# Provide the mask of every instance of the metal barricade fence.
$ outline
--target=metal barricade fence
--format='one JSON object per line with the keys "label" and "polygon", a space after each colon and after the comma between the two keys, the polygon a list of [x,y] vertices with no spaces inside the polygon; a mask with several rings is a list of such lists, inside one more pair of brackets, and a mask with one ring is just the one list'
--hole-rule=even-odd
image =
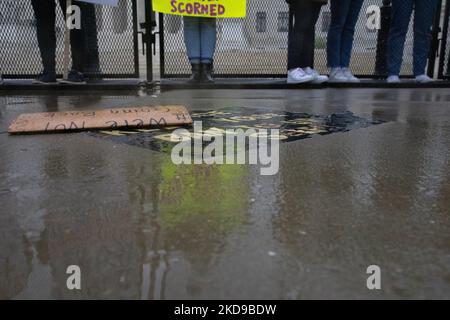
{"label": "metal barricade fence", "polygon": [[[159,14],[159,32],[152,32],[154,26],[151,11],[151,0],[120,0],[118,7],[95,6],[95,11],[84,20],[95,22],[83,25],[88,29],[87,46],[89,59],[86,73],[92,77],[115,78],[139,78],[138,13],[146,22],[139,26],[145,30],[142,38],[145,51],[147,67],[147,79],[152,80],[152,46],[155,41],[155,35],[159,34],[159,53],[161,78],[186,77],[190,72],[190,67],[186,56],[183,38],[183,19],[179,16]],[[247,16],[243,19],[219,19],[217,24],[218,34],[217,48],[215,56],[215,73],[217,77],[285,77],[287,60],[287,37],[291,21],[285,0],[247,0]],[[0,0],[0,71],[4,78],[34,78],[42,69],[41,61],[36,36],[36,24],[30,0]],[[386,71],[386,44],[390,18],[390,0],[366,0],[357,23],[351,65],[354,73],[361,77],[371,78],[384,76]],[[449,1],[442,0],[434,25],[432,49],[428,71],[432,75],[436,62],[439,78],[450,78],[450,50]],[[327,73],[326,52],[327,32],[331,16],[329,6],[324,6],[316,26],[315,66],[320,72]],[[405,46],[403,66],[401,72],[402,76],[412,76],[413,27],[411,22]],[[57,72],[62,73],[63,49],[63,15],[61,10],[57,7]],[[367,9],[374,4],[381,9],[381,30],[372,30],[367,27]],[[145,12],[138,12],[138,1],[142,9],[145,3]],[[441,40],[438,37],[439,27],[443,27]],[[440,59],[435,59],[438,52]],[[439,39],[442,44],[439,50]]]}
{"label": "metal barricade fence", "polygon": [[[243,19],[218,19],[217,29],[218,33],[217,47],[214,59],[216,77],[285,77],[287,60],[287,41],[290,19],[287,5],[284,0],[247,0],[247,16]],[[390,13],[390,1],[382,0],[372,0],[364,2],[356,28],[351,66],[355,74],[361,77],[379,77],[384,75],[380,70],[385,58],[385,52],[377,55],[377,47],[379,50],[379,34],[382,30],[371,29],[367,27],[367,9],[374,5],[378,6],[385,15]],[[168,78],[184,77],[189,74],[190,68],[185,52],[185,46],[183,40],[183,20],[180,16],[164,15],[160,14],[159,22],[160,28],[160,50],[161,78]],[[331,16],[329,5],[323,7],[316,26],[315,61],[315,66],[320,72],[327,73],[326,52],[327,33]],[[412,76],[413,28],[413,21],[411,21],[404,50],[404,61],[401,72],[401,76]],[[389,17],[382,17],[382,22],[389,21]]]}
{"label": "metal barricade fence", "polygon": [[[83,25],[87,30],[87,41],[88,58],[86,74],[91,77],[116,78],[139,78],[138,40],[137,31],[138,25],[136,0],[119,0],[119,5],[115,7],[94,5],[96,9],[82,17]],[[36,23],[33,9],[29,0],[0,0],[0,70],[4,78],[32,78],[42,71],[42,65],[36,35]],[[64,20],[62,11],[58,5],[56,10],[57,20],[55,33],[57,37],[56,62],[57,73],[62,74],[63,54]]]}

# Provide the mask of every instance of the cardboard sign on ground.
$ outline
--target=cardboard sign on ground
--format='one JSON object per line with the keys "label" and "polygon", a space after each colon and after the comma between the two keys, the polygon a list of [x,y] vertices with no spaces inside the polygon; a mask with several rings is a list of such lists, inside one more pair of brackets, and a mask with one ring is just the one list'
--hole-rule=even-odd
{"label": "cardboard sign on ground", "polygon": [[155,126],[159,127],[163,126],[182,125],[191,124],[192,120],[190,114],[184,106],[160,106],[156,107],[137,107],[109,109],[89,111],[77,111],[57,112],[26,114],[21,115],[9,126],[8,133],[50,132],[95,129],[112,129],[129,127],[130,128],[139,128]]}

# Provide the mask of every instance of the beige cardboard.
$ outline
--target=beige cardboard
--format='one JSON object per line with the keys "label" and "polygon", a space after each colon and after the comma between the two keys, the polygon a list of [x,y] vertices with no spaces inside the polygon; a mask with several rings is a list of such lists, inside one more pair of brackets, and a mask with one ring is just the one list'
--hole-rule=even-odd
{"label": "beige cardboard", "polygon": [[8,133],[52,132],[94,129],[113,129],[126,127],[139,128],[155,126],[180,125],[191,124],[192,120],[188,111],[184,106],[159,106],[155,107],[139,107],[119,108],[88,111],[77,111],[57,112],[26,114],[21,115],[9,126]]}

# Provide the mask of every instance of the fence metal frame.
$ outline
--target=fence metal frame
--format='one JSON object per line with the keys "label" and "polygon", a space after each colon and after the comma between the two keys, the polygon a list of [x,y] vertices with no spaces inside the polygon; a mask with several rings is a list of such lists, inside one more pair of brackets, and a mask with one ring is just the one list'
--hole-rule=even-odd
{"label": "fence metal frame", "polygon": [[[170,78],[185,78],[189,76],[188,74],[171,74],[166,73],[165,59],[166,59],[165,51],[164,14],[159,13],[155,19],[151,0],[145,0],[145,22],[139,26],[137,7],[137,0],[131,0],[132,12],[132,16],[134,72],[130,73],[117,73],[99,74],[85,73],[88,77],[96,79],[103,78],[115,78],[119,79],[128,78],[139,78],[140,74],[139,69],[139,34],[142,34],[142,42],[146,49],[144,52],[146,62],[147,74],[147,82],[153,82],[153,58],[155,45],[159,45],[160,72],[161,79]],[[450,4],[450,0],[445,0],[444,16],[442,21],[441,17],[443,1],[439,0],[435,18],[433,24],[433,30],[427,74],[433,76],[437,66],[437,75],[439,79],[450,79],[450,50],[448,38],[449,34]],[[368,74],[358,75],[359,77],[368,79],[373,78],[383,78],[386,74],[386,63],[387,41],[389,30],[389,26],[386,27],[386,22],[390,22],[390,12],[391,0],[384,0],[382,10],[382,28],[378,30],[377,41],[375,69],[372,74]],[[225,74],[215,74],[219,78],[284,78],[286,74],[250,74],[229,73]],[[8,79],[27,79],[35,77],[37,74],[3,74],[3,78]],[[289,16],[289,28],[293,27],[293,18],[291,13]],[[159,26],[159,30],[155,31],[157,19]],[[414,77],[411,75],[407,75],[402,78],[409,78]],[[146,31],[144,33],[139,31],[139,27]],[[156,35],[159,35],[159,41],[156,41]]]}
{"label": "fence metal frame", "polygon": [[[450,48],[448,45],[450,42],[448,42],[450,13],[450,0],[447,0],[444,11],[444,18],[442,34],[441,39],[441,45],[439,53],[438,77],[440,79],[450,79]],[[447,70],[443,69],[447,66]],[[448,61],[445,60],[449,59]]]}
{"label": "fence metal frame", "polygon": [[160,60],[160,78],[182,78],[186,77],[184,75],[180,75],[166,74],[165,69],[165,59],[164,32],[164,15],[161,13],[158,14],[159,24],[159,40]]}
{"label": "fence metal frame", "polygon": [[429,55],[427,71],[427,75],[433,78],[435,73],[436,62],[438,55],[440,41],[439,40],[440,26],[441,20],[442,4],[442,0],[438,0],[437,7],[436,6],[435,16],[433,20],[432,32],[432,36]]}
{"label": "fence metal frame", "polygon": [[[140,74],[139,69],[139,54],[138,31],[138,25],[137,4],[137,0],[131,0],[132,5],[133,35],[133,46],[134,54],[133,52],[134,60],[134,73],[110,73],[106,74],[100,73],[101,74],[89,73],[85,73],[86,76],[93,79],[112,78],[122,79],[127,78],[139,78]],[[8,74],[6,73],[2,75],[4,79],[32,79],[36,77],[36,74]],[[62,74],[57,74],[57,77],[62,77]]]}

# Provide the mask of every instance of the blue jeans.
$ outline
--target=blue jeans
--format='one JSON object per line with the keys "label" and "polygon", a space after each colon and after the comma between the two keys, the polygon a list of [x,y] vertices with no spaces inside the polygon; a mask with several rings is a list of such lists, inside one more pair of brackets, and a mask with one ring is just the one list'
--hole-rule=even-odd
{"label": "blue jeans", "polygon": [[414,9],[414,38],[413,61],[413,71],[415,76],[425,74],[425,70],[429,53],[431,41],[431,29],[433,22],[434,15],[437,5],[437,0],[392,0],[392,23],[389,36],[388,45],[388,69],[389,75],[399,75],[403,59],[404,46],[410,20],[413,11]]}
{"label": "blue jeans", "polygon": [[187,51],[187,53],[190,63],[194,64],[205,63],[212,63],[216,44],[216,19],[210,18],[189,17],[185,15],[184,20],[184,39]]}
{"label": "blue jeans", "polygon": [[339,67],[349,67],[354,36],[355,28],[359,15],[364,0],[331,0],[331,21],[328,33],[327,48],[327,61],[328,67],[334,68]]}

